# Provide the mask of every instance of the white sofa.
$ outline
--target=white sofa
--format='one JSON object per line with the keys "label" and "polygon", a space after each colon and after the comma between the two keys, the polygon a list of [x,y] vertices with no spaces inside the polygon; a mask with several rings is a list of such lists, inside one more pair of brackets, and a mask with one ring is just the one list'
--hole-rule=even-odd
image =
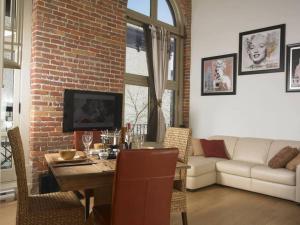
{"label": "white sofa", "polygon": [[195,156],[193,153],[189,157],[188,163],[191,167],[187,173],[187,189],[193,190],[213,184],[217,183],[223,185],[260,193],[277,197],[294,201],[300,203],[300,166],[298,166],[296,172],[288,170],[284,168],[276,169],[271,169],[268,165],[269,160],[279,151],[286,146],[288,146],[300,148],[300,141],[276,140],[253,138],[244,138],[225,136],[214,136],[207,139],[216,140],[224,140],[230,160],[218,158],[205,158],[200,148],[200,155]]}

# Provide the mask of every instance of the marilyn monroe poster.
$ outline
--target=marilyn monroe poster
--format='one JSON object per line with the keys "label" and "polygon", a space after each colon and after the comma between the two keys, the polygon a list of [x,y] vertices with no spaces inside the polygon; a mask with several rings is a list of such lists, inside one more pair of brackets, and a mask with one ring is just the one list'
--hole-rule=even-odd
{"label": "marilyn monroe poster", "polygon": [[202,58],[202,76],[201,95],[234,95],[236,92],[236,54],[227,54],[229,55],[224,55],[206,58]]}
{"label": "marilyn monroe poster", "polygon": [[240,33],[239,40],[239,75],[253,74],[266,73],[276,72],[280,72],[284,71],[284,62],[285,30],[285,25],[284,24],[256,30]]}

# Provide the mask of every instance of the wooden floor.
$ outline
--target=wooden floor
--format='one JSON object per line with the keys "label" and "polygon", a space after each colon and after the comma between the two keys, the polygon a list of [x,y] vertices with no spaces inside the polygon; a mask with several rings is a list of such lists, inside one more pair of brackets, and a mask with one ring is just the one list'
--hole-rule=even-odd
{"label": "wooden floor", "polygon": [[[231,188],[215,185],[197,191],[188,193],[188,217],[189,225],[300,225],[300,206],[293,202],[254,193]],[[1,225],[15,225],[16,202],[11,202],[9,203],[1,203],[0,208],[0,217]],[[180,215],[172,215],[172,225],[182,225]]]}

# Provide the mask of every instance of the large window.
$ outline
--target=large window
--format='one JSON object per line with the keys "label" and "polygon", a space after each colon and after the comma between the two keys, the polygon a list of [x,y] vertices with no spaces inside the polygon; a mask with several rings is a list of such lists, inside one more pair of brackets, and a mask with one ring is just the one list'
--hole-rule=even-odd
{"label": "large window", "polygon": [[20,107],[19,102],[20,74],[22,47],[22,32],[23,0],[1,0],[0,3],[0,87],[1,85],[0,94],[0,168],[0,183],[15,180],[15,175],[10,144],[7,135],[7,130],[18,125],[18,118]]}
{"label": "large window", "polygon": [[[164,27],[171,33],[171,47],[168,70],[168,79],[166,89],[163,96],[162,103],[162,108],[165,118],[166,126],[175,126],[181,124],[181,92],[182,74],[181,63],[183,59],[182,35],[183,36],[179,13],[175,10],[175,1],[169,0],[150,0],[146,1],[128,0],[128,7],[127,35],[126,56],[125,94],[125,111],[124,124],[130,122],[135,127],[147,127],[148,135],[148,140],[154,140],[156,126],[149,126],[152,121],[151,116],[151,110],[153,109],[155,94],[151,80],[151,68],[149,71],[149,53],[147,49],[147,27],[152,24],[153,25]],[[153,133],[151,138],[148,133]]]}
{"label": "large window", "polygon": [[4,52],[3,50],[4,58],[4,67],[8,68],[19,69],[21,64],[22,44],[22,30],[23,8],[23,1],[19,0],[3,0],[5,4],[4,26]]}

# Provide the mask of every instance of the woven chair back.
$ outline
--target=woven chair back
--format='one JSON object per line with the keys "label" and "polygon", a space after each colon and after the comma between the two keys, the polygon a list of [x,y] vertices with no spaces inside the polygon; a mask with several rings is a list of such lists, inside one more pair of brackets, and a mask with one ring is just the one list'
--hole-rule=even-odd
{"label": "woven chair back", "polygon": [[178,148],[179,152],[178,160],[184,163],[187,163],[188,155],[188,151],[190,151],[191,145],[191,139],[192,133],[190,128],[180,128],[170,127],[168,128],[167,128],[163,144],[165,148]]}
{"label": "woven chair back", "polygon": [[17,178],[18,194],[18,205],[20,212],[24,208],[27,201],[28,195],[27,179],[26,175],[26,171],[24,153],[22,142],[19,129],[20,128],[16,127],[8,131],[8,136],[12,152],[15,168]]}
{"label": "woven chair back", "polygon": [[174,148],[172,149],[140,150],[121,150],[118,156],[115,180],[114,185],[112,209],[112,225],[163,225],[170,224],[170,215],[172,191],[174,176],[178,154],[178,150]]}

